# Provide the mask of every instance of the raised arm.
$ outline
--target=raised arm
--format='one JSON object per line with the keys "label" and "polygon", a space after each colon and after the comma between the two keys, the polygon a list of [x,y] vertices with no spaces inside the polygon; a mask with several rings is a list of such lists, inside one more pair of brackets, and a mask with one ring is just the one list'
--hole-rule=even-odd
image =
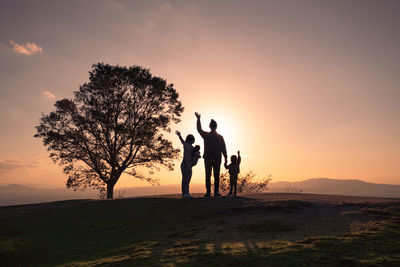
{"label": "raised arm", "polygon": [[238,162],[237,160],[238,164],[238,166],[241,162],[241,160],[240,151],[238,151]]}
{"label": "raised arm", "polygon": [[185,145],[186,142],[185,141],[182,137],[180,132],[177,130],[176,133],[178,136],[182,144]]}
{"label": "raised arm", "polygon": [[197,130],[200,135],[204,138],[205,132],[202,130],[200,118],[202,116],[197,112],[195,112],[195,115],[197,119]]}

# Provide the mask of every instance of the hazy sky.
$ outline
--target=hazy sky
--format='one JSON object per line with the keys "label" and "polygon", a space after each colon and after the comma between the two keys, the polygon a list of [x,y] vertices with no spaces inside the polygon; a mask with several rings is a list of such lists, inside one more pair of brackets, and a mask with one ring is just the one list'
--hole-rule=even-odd
{"label": "hazy sky", "polygon": [[[314,177],[362,179],[370,182],[400,184],[400,1],[303,1],[299,0],[285,1],[125,1],[121,0],[97,1],[8,1],[0,0],[0,184],[20,183],[51,187],[64,185],[66,179],[59,167],[48,160],[48,153],[40,140],[33,137],[42,112],[48,113],[57,99],[70,98],[83,82],[88,81],[88,73],[93,63],[102,62],[123,65],[140,65],[150,69],[153,74],[162,77],[175,84],[185,108],[181,123],[173,128],[181,130],[183,134],[192,133],[203,148],[203,143],[195,128],[195,110],[202,114],[204,129],[212,117],[218,122],[220,133],[224,135],[230,156],[240,149],[243,155],[242,172],[253,170],[261,176],[271,174],[275,181],[284,180],[294,181]],[[179,167],[173,172],[163,171],[157,174],[162,184],[178,184],[181,180]],[[204,183],[204,166],[201,160],[194,170],[193,183]],[[122,177],[117,186],[146,185],[129,177]],[[176,146],[180,146],[176,136],[172,136]]]}

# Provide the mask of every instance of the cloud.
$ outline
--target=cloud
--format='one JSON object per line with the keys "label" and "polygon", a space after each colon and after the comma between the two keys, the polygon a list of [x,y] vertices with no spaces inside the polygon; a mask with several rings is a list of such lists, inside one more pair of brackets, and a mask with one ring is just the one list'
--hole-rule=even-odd
{"label": "cloud", "polygon": [[169,3],[165,2],[161,5],[161,8],[164,10],[170,11],[173,10],[173,9]]}
{"label": "cloud", "polygon": [[43,51],[42,47],[39,46],[34,43],[26,43],[26,45],[18,44],[11,40],[10,41],[11,46],[12,44],[13,49],[16,54],[31,55],[37,53],[42,53]]}
{"label": "cloud", "polygon": [[16,169],[25,168],[35,168],[39,166],[39,161],[37,160],[33,160],[28,162],[24,162],[20,160],[0,160],[0,173],[5,173]]}
{"label": "cloud", "polygon": [[52,92],[48,91],[43,91],[42,93],[47,99],[51,99],[55,98],[55,96]]}

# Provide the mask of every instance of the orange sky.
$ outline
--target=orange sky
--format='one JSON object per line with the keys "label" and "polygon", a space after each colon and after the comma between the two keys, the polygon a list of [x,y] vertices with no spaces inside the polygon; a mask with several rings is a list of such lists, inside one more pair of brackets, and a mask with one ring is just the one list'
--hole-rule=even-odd
{"label": "orange sky", "polygon": [[[400,119],[400,82],[398,72],[400,65],[399,3],[395,1],[250,1],[125,1],[112,0],[92,2],[73,1],[40,3],[4,1],[0,2],[0,59],[3,64],[0,68],[0,184],[16,183],[50,187],[63,187],[66,180],[59,167],[47,160],[48,154],[40,141],[33,138],[41,112],[48,113],[57,99],[71,97],[80,84],[87,80],[91,64],[98,62],[125,65],[141,65],[174,84],[185,107],[181,124],[173,126],[184,134],[192,133],[203,148],[203,143],[195,128],[195,111],[201,112],[204,129],[213,117],[218,123],[218,131],[225,137],[229,156],[240,149],[243,155],[242,172],[253,170],[261,176],[272,175],[274,181],[286,180],[294,181],[315,177],[350,179],[361,179],[369,182],[399,184],[400,162]],[[163,184],[180,184],[180,169],[172,172],[162,171],[156,175]],[[202,161],[194,168],[193,183],[204,183],[204,166]],[[146,185],[129,177],[122,177],[116,187]],[[175,135],[170,135],[176,146],[181,146]]]}

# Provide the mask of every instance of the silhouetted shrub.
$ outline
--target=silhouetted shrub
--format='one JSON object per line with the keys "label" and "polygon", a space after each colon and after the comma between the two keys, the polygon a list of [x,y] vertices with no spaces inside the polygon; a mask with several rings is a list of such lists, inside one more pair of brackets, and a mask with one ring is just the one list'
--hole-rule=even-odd
{"label": "silhouetted shrub", "polygon": [[[270,175],[264,178],[258,179],[256,179],[256,174],[252,171],[250,171],[244,174],[239,174],[237,184],[237,191],[238,193],[247,192],[262,192],[267,190],[268,183],[272,180],[272,176]],[[228,192],[230,188],[229,175],[228,171],[226,171],[226,172],[220,175],[220,191],[223,192]]]}

